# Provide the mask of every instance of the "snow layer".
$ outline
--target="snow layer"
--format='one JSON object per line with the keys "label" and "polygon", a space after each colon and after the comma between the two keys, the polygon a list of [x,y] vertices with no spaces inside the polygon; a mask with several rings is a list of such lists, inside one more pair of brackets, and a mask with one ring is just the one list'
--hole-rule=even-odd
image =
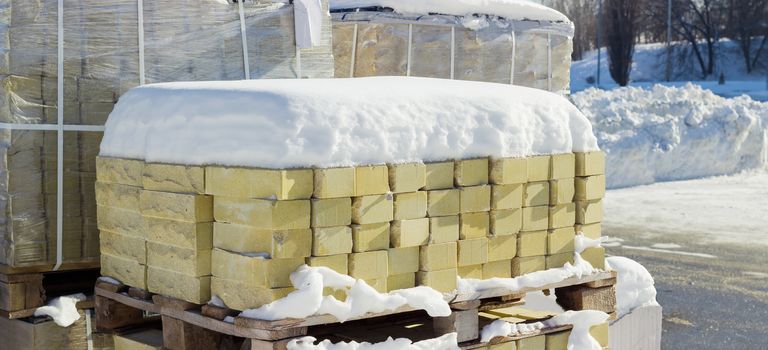
{"label": "snow layer", "polygon": [[49,302],[48,305],[37,308],[34,313],[34,316],[50,316],[59,327],[68,327],[81,318],[76,306],[77,303],[86,299],[85,295],[81,293],[71,295],[58,297]]}
{"label": "snow layer", "polygon": [[373,344],[369,343],[346,342],[334,343],[328,340],[323,341],[318,343],[316,338],[308,336],[290,341],[287,346],[288,350],[458,350],[457,333],[449,333],[438,338],[426,340],[414,343],[410,340],[402,338],[396,339],[390,338],[383,342]]}
{"label": "snow layer", "polygon": [[573,327],[568,339],[568,350],[601,350],[602,348],[598,342],[593,338],[589,331],[592,326],[606,322],[609,316],[605,313],[600,311],[586,310],[584,311],[567,311],[543,322],[525,323],[513,324],[503,320],[497,320],[483,328],[481,332],[481,342],[487,342],[496,337],[513,336],[519,336],[533,333],[541,329],[567,325],[572,325]]}
{"label": "snow layer", "polygon": [[426,15],[435,13],[447,15],[466,16],[477,14],[493,15],[513,20],[534,20],[558,22],[571,22],[566,16],[556,10],[528,0],[330,0],[331,9],[347,9],[369,7],[385,7],[392,8],[396,12],[404,14],[421,14]]}
{"label": "snow layer", "polygon": [[754,101],[747,97],[728,99],[720,97],[711,92],[693,84],[676,88],[657,85],[649,89],[633,88],[622,88],[608,91],[595,89],[589,89],[571,96],[574,102],[592,122],[601,148],[607,153],[606,175],[608,188],[624,187],[666,181],[736,173],[745,170],[765,167],[768,150],[768,138],[765,127],[768,123],[768,104]]}
{"label": "snow layer", "polygon": [[504,320],[497,320],[485,326],[484,326],[481,332],[481,342],[488,342],[496,337],[513,336],[519,336],[533,333],[546,327],[543,322],[525,323],[519,323],[517,324],[508,322]]}
{"label": "snow layer", "polygon": [[640,264],[628,258],[615,256],[606,258],[606,267],[618,272],[616,288],[616,309],[619,317],[624,315],[639,307],[651,305],[659,305],[656,300],[656,291],[653,278],[647,270]]}
{"label": "snow layer", "polygon": [[123,95],[108,119],[100,155],[138,159],[154,162],[197,165],[212,164],[274,168],[341,166],[466,158],[482,156],[513,157],[598,150],[589,121],[566,98],[540,90],[500,84],[421,78],[393,77],[350,79],[268,80],[166,83],[141,86]]}

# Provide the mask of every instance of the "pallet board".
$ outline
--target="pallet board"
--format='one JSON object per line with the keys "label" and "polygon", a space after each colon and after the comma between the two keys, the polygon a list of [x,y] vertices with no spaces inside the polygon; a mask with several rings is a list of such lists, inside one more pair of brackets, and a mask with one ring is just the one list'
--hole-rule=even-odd
{"label": "pallet board", "polygon": [[81,292],[91,294],[93,283],[98,276],[99,271],[95,269],[79,269],[57,272],[16,273],[12,274],[0,273],[0,317],[10,319],[22,318],[32,316],[38,307],[45,305],[47,299]]}

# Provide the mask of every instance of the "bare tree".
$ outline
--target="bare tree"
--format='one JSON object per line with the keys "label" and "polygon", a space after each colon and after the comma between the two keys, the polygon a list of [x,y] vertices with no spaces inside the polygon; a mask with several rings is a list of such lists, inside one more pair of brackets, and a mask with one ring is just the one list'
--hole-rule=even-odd
{"label": "bare tree", "polygon": [[620,86],[624,86],[628,85],[629,81],[634,52],[635,43],[637,38],[637,23],[641,6],[640,1],[632,0],[605,0],[603,7],[603,13],[605,25],[604,31],[606,39],[609,62],[609,69],[612,77]]}
{"label": "bare tree", "polygon": [[[768,0],[729,0],[728,7],[728,22],[727,29],[729,37],[738,43],[740,49],[745,63],[746,71],[751,73],[759,61],[760,57],[768,42]],[[763,36],[758,45],[756,41],[761,34]],[[757,48],[753,50],[755,43]]]}
{"label": "bare tree", "polygon": [[[702,78],[706,78],[714,73],[715,69],[715,46],[721,35],[720,31],[724,21],[724,16],[725,0],[678,0],[673,7],[673,16],[675,23],[675,31],[685,40],[690,44],[693,53],[701,69]],[[705,52],[699,44],[699,40],[703,41]]]}
{"label": "bare tree", "polygon": [[595,49],[595,42],[597,26],[596,22],[597,4],[598,0],[555,0],[547,4],[568,16],[574,22],[575,30],[573,41],[574,49],[572,56],[574,60],[581,60],[585,52]]}

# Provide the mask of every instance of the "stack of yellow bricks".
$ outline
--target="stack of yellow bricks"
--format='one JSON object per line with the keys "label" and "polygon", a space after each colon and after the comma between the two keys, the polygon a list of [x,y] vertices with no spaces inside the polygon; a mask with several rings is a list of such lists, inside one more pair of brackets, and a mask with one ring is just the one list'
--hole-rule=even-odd
{"label": "stack of yellow bricks", "polygon": [[[561,266],[573,260],[575,231],[580,230],[592,238],[599,238],[604,188],[604,155],[595,153],[496,159],[484,158],[428,163],[414,163],[314,169],[268,169],[154,164],[115,158],[99,158],[97,192],[99,227],[102,232],[102,274],[136,287],[200,304],[217,295],[231,308],[239,310],[261,306],[293,292],[290,274],[303,265],[326,267],[364,281],[380,292],[425,285],[445,293],[457,289],[457,276],[476,279],[507,278]],[[604,251],[594,248],[584,252],[585,259],[601,268]],[[334,293],[340,299],[345,293]]]}

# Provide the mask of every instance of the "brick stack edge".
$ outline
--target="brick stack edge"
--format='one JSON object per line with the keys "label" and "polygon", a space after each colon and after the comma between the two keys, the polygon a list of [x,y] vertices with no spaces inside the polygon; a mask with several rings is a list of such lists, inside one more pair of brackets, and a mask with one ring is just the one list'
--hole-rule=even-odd
{"label": "brick stack edge", "polygon": [[[479,279],[516,276],[573,263],[575,233],[580,232],[592,239],[599,238],[605,182],[602,152],[500,159],[482,158],[430,163],[416,163],[318,169],[286,169],[282,170],[150,164],[135,160],[97,157],[97,183],[98,223],[101,234],[102,274],[134,287],[196,303],[204,303],[216,294],[231,308],[241,310],[260,306],[291,293],[290,273],[302,265],[323,266],[365,281],[380,292],[425,285],[445,293],[456,289],[456,277]],[[603,268],[604,248],[589,248],[581,255],[595,267]]]}

